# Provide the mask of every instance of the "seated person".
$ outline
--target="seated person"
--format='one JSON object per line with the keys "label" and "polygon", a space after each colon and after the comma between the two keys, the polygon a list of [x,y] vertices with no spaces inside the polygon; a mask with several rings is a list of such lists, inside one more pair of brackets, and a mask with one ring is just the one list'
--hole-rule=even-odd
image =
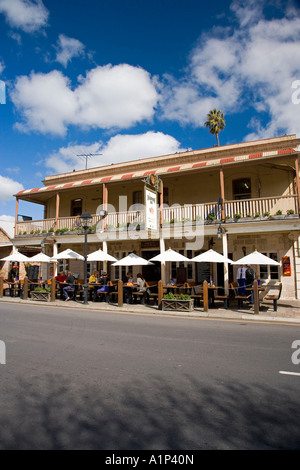
{"label": "seated person", "polygon": [[138,292],[140,292],[144,294],[143,296],[142,303],[146,303],[145,302],[148,298],[147,288],[146,286],[146,282],[144,278],[141,273],[138,273],[137,276],[136,283],[138,286]]}
{"label": "seated person", "polygon": [[103,300],[105,296],[104,292],[109,292],[109,286],[107,285],[108,281],[108,276],[106,272],[102,272],[102,273],[98,281],[99,284],[103,284],[102,285],[97,291],[98,294],[101,294],[100,299],[101,300]]}
{"label": "seated person", "polygon": [[61,271],[55,278],[56,282],[60,283],[59,284],[60,290],[60,297],[62,300],[63,296],[63,292],[64,282],[66,280],[67,276],[64,271]]}
{"label": "seated person", "polygon": [[68,292],[71,291],[75,292],[75,279],[72,272],[69,271],[68,275],[64,282],[66,285],[63,289],[63,293],[66,301],[70,300],[70,298]]}
{"label": "seated person", "polygon": [[133,280],[132,273],[128,271],[123,279],[124,288],[123,286],[123,289],[124,301],[128,303],[132,303],[132,291],[131,287],[133,286]]}
{"label": "seated person", "polygon": [[89,277],[89,281],[87,282],[92,283],[96,283],[98,280],[98,271],[94,271],[92,275]]}

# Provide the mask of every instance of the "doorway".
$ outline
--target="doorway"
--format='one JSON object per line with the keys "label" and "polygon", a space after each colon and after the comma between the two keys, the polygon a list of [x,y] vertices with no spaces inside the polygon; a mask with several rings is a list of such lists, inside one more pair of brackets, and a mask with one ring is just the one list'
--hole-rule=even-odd
{"label": "doorway", "polygon": [[[142,266],[142,274],[144,278],[147,282],[150,281],[159,281],[161,278],[161,263],[159,262],[153,262],[153,265],[146,265]],[[160,251],[158,250],[146,250],[148,251],[143,251],[142,250],[141,255],[144,259],[149,260],[160,253]]]}

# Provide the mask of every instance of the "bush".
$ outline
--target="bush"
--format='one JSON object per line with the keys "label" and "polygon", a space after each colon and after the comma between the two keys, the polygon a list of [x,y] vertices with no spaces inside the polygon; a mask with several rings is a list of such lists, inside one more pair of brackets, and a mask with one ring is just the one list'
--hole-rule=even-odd
{"label": "bush", "polygon": [[42,287],[36,287],[34,290],[34,292],[49,292],[49,293],[51,292],[51,288],[49,287],[44,288]]}
{"label": "bush", "polygon": [[175,295],[171,292],[169,293],[164,295],[163,298],[169,300],[189,300],[191,299],[190,295],[185,294]]}

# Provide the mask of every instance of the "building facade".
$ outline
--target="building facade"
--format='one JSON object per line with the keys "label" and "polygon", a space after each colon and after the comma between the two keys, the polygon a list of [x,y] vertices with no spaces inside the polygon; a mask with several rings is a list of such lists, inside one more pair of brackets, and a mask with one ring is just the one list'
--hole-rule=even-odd
{"label": "building facade", "polygon": [[[264,283],[283,282],[282,298],[291,299],[300,298],[300,236],[299,213],[300,204],[299,163],[299,139],[293,135],[185,152],[55,175],[47,176],[40,188],[27,189],[16,194],[16,212],[14,244],[21,252],[39,247],[43,244],[46,254],[53,255],[69,247],[83,255],[84,239],[80,216],[85,210],[92,215],[92,223],[87,236],[89,254],[99,248],[120,259],[132,251],[148,260],[169,247],[191,258],[210,248],[236,260],[256,249],[281,263],[280,267],[262,266],[258,268],[258,276]],[[205,263],[168,263],[162,268],[159,262],[142,268],[147,280],[177,278],[177,281],[194,281],[200,283],[212,276],[217,284],[227,287],[229,282],[235,280],[236,268],[229,265],[210,266]],[[44,209],[44,218],[40,220],[18,221],[19,205],[20,200],[42,205]],[[93,263],[87,269],[108,269],[112,279],[122,278],[125,268]],[[83,277],[83,262],[65,260],[58,267],[78,272],[79,277]],[[54,273],[56,265],[43,266],[48,277]]]}

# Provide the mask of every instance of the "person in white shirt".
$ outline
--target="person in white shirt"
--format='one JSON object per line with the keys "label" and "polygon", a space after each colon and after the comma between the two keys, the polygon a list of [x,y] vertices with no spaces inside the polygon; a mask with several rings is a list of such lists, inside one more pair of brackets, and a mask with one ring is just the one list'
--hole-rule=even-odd
{"label": "person in white shirt", "polygon": [[239,294],[246,294],[246,275],[247,267],[244,265],[243,265],[237,269],[237,281],[239,286],[238,290]]}

